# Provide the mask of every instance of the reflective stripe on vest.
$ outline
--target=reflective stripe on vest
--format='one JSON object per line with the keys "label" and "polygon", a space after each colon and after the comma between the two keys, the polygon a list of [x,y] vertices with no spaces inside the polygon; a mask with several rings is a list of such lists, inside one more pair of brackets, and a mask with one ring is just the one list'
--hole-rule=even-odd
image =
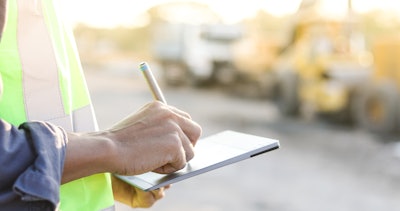
{"label": "reflective stripe on vest", "polygon": [[[30,120],[45,120],[61,126],[67,130],[79,132],[84,131],[95,131],[97,127],[85,82],[72,35],[59,20],[53,0],[9,0],[8,5],[8,15],[7,23],[0,46],[0,70],[4,84],[3,97],[0,101],[0,117],[15,125]],[[114,201],[112,195],[111,182],[109,174],[98,174],[71,182],[61,186],[61,201],[60,210],[103,210],[113,208]]]}

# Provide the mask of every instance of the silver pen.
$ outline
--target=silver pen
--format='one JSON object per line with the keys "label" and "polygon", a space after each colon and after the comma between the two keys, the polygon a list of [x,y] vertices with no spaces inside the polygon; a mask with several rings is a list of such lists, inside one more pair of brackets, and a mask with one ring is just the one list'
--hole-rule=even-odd
{"label": "silver pen", "polygon": [[161,90],[149,66],[146,62],[143,62],[140,64],[140,68],[147,82],[152,93],[154,99],[162,102],[166,104],[168,104],[167,103]]}

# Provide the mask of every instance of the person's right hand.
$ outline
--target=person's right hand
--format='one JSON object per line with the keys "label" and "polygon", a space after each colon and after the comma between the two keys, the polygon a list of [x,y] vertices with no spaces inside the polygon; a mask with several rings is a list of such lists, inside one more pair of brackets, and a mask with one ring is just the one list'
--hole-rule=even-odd
{"label": "person's right hand", "polygon": [[165,174],[174,172],[183,168],[189,160],[193,158],[194,154],[193,148],[201,134],[201,127],[193,121],[187,113],[159,102],[153,102],[146,105],[141,109],[113,126],[107,130],[97,132],[85,133],[67,133],[68,139],[67,149],[62,178],[62,184],[70,181],[87,176],[98,173],[108,172],[123,175],[136,175],[152,171]]}
{"label": "person's right hand", "polygon": [[156,101],[148,104],[138,111],[119,122],[109,129],[105,131],[106,137],[110,138],[114,144],[115,153],[117,153],[114,162],[114,168],[112,173],[124,175],[136,175],[151,171],[158,173],[171,173],[181,169],[185,166],[187,162],[193,158],[194,152],[193,148],[201,134],[201,128],[198,124],[194,122],[188,114],[174,107]]}

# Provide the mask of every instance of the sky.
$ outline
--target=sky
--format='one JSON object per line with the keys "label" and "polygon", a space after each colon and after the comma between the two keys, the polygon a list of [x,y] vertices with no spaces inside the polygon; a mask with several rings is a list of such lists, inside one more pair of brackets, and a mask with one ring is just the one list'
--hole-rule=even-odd
{"label": "sky", "polygon": [[[64,15],[73,25],[79,22],[98,27],[132,26],[145,24],[144,13],[145,11],[155,5],[172,1],[170,0],[145,0],[143,1],[133,0],[60,0]],[[227,23],[234,23],[239,21],[244,18],[253,16],[257,10],[262,9],[274,15],[280,16],[287,14],[294,13],[302,0],[192,0],[194,1],[206,4],[221,15]],[[353,7],[356,12],[366,12],[373,9],[380,9],[393,11],[400,15],[400,1],[396,0],[353,0]],[[346,0],[325,0],[322,6],[325,13],[330,13],[334,15],[345,10],[347,5]]]}

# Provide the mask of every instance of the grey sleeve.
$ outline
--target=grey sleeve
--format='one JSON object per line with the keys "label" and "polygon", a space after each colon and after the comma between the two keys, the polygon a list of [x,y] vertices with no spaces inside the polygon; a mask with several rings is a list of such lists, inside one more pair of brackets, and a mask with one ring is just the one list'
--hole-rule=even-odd
{"label": "grey sleeve", "polygon": [[59,190],[64,162],[66,149],[67,138],[64,130],[49,123],[43,122],[28,122],[21,125],[17,128],[0,119],[0,207],[18,208],[25,209],[28,207],[31,209],[37,204],[43,207],[43,204],[48,204],[51,211],[55,209],[59,202]]}

